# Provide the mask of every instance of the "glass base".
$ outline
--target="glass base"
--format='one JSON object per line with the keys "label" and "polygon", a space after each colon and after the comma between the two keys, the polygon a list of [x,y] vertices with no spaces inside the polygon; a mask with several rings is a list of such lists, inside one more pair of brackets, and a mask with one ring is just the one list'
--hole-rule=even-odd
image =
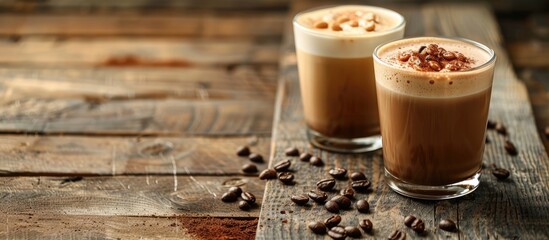
{"label": "glass base", "polygon": [[456,183],[446,185],[438,186],[419,185],[405,182],[392,175],[385,168],[385,179],[389,187],[396,192],[402,195],[413,198],[428,200],[443,200],[457,198],[471,193],[477,189],[480,183],[480,170],[471,177]]}
{"label": "glass base", "polygon": [[382,143],[380,135],[375,135],[367,137],[347,139],[328,137],[308,128],[307,131],[307,135],[310,142],[316,147],[330,151],[336,152],[347,153],[361,153],[374,151],[382,148]]}

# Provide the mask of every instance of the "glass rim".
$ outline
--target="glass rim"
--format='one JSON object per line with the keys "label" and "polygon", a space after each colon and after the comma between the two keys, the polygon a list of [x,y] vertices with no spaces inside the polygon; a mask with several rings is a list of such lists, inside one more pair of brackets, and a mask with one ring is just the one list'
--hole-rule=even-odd
{"label": "glass rim", "polygon": [[373,54],[373,59],[377,62],[391,68],[398,68],[386,62],[382,60],[378,55],[379,50],[384,47],[388,45],[396,42],[416,39],[429,38],[436,38],[450,40],[455,40],[464,42],[485,51],[490,56],[488,60],[484,63],[478,66],[464,70],[459,71],[437,72],[417,71],[412,69],[404,68],[406,69],[399,68],[398,69],[403,71],[432,75],[445,74],[443,75],[453,74],[457,74],[470,72],[485,68],[494,63],[496,59],[496,54],[494,50],[483,44],[476,41],[461,37],[456,37],[434,36],[423,36],[419,37],[410,37],[384,43],[379,45],[374,49]]}
{"label": "glass rim", "polygon": [[[292,21],[293,25],[298,27],[302,30],[310,34],[318,37],[331,38],[368,38],[372,37],[381,36],[393,33],[399,30],[405,26],[406,22],[405,18],[399,13],[393,10],[381,7],[368,5],[350,4],[349,5],[345,4],[346,5],[326,5],[312,8],[302,11],[298,12],[294,17]],[[309,13],[315,11],[325,9],[332,8],[335,7],[364,7],[376,9],[383,11],[389,12],[396,15],[400,17],[400,22],[395,26],[384,31],[380,32],[373,32],[367,34],[353,35],[343,35],[339,36],[320,32],[305,26],[301,24],[297,21],[301,15]]]}

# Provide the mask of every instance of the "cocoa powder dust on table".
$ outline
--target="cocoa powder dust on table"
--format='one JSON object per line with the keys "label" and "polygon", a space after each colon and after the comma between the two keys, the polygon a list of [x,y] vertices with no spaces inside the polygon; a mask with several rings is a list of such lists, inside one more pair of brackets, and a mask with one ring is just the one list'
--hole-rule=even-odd
{"label": "cocoa powder dust on table", "polygon": [[188,233],[199,239],[209,240],[213,239],[228,240],[246,240],[248,239],[252,240],[255,238],[258,219],[245,219],[223,218],[218,218],[210,217],[204,218],[178,217],[183,229],[187,229]]}

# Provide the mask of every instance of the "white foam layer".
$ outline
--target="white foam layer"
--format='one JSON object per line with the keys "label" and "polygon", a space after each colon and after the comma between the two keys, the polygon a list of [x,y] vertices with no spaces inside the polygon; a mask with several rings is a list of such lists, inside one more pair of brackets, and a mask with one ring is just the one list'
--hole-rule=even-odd
{"label": "white foam layer", "polygon": [[[372,55],[374,49],[380,44],[402,38],[404,34],[405,20],[401,15],[391,10],[372,6],[352,5],[341,6],[319,9],[298,14],[295,18],[293,23],[296,48],[307,53],[320,56],[342,58],[355,58],[368,57]],[[332,24],[342,13],[357,12],[357,14],[368,14],[373,13],[376,17],[376,26],[374,31],[366,31],[364,27],[367,23],[363,21],[359,21],[360,27],[351,27],[348,22],[341,24],[343,31],[333,31],[331,28],[323,29],[314,28],[314,24],[319,21],[323,21]]]}
{"label": "white foam layer", "polygon": [[[377,51],[374,64],[376,79],[377,84],[395,92],[408,95],[423,97],[456,97],[474,94],[485,90],[491,87],[493,78],[493,69],[495,62],[495,56],[492,50],[486,47],[469,41],[454,39],[427,37],[420,37],[395,41],[380,47]],[[448,72],[424,72],[415,70],[406,63],[401,62],[397,59],[398,53],[410,50],[416,51],[422,46],[426,46],[430,44],[436,44],[448,51],[458,51],[473,60],[470,69],[462,71]]]}

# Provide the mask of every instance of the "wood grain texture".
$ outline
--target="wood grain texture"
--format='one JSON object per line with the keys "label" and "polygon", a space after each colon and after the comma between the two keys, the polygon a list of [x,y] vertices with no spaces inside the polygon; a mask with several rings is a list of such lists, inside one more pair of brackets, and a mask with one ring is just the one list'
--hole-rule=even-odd
{"label": "wood grain texture", "polygon": [[[193,137],[176,138],[136,137],[105,137],[39,136],[2,135],[0,139],[0,175],[81,175],[172,175],[174,172],[179,175],[242,175],[241,166],[250,162],[247,158],[236,156],[236,150],[239,146],[248,145],[252,142],[251,151],[262,154],[268,162],[270,138],[266,137],[223,137],[215,138]],[[256,164],[260,170],[266,168],[265,164]]]}
{"label": "wood grain texture", "polygon": [[549,137],[545,136],[545,128],[549,127],[549,69],[525,69],[520,73],[520,77],[524,82],[528,89],[529,96],[532,106],[535,117],[536,123],[540,137],[545,145],[545,149],[549,152]]}
{"label": "wood grain texture", "polygon": [[5,38],[0,41],[0,64],[9,66],[72,67],[141,67],[145,66],[158,67],[167,67],[214,66],[237,64],[272,64],[278,62],[278,41],[257,42],[246,39],[227,39],[223,40],[203,39],[194,40],[168,39],[134,38],[130,40],[123,38],[78,38],[62,39],[50,37],[26,37],[15,41]]}
{"label": "wood grain texture", "polygon": [[195,12],[166,13],[157,13],[144,15],[139,13],[95,14],[32,14],[28,15],[14,14],[0,14],[0,35],[14,36],[31,35],[85,36],[135,36],[202,37],[206,38],[233,37],[247,38],[245,37],[279,38],[282,34],[282,27],[286,15],[282,12],[267,12],[263,13],[251,12]]}
{"label": "wood grain texture", "polygon": [[[485,168],[480,188],[470,196],[448,201],[422,201],[403,197],[391,191],[385,184],[383,177],[383,165],[380,153],[351,155],[335,154],[312,148],[307,142],[303,118],[291,28],[286,31],[283,61],[277,99],[274,128],[271,166],[284,158],[284,148],[294,146],[321,156],[327,164],[322,168],[316,168],[295,159],[292,169],[296,172],[297,184],[289,187],[273,181],[267,183],[257,234],[257,239],[305,239],[324,238],[313,234],[305,227],[308,221],[322,219],[330,215],[321,207],[315,204],[305,207],[297,207],[288,198],[293,194],[302,193],[315,188],[315,182],[327,176],[327,170],[334,166],[340,166],[353,170],[362,170],[372,180],[374,192],[360,197],[369,199],[373,211],[369,214],[359,214],[354,210],[342,211],[343,225],[356,225],[360,219],[369,218],[374,224],[374,238],[386,238],[394,229],[402,229],[411,239],[418,236],[403,225],[403,217],[411,213],[420,217],[426,222],[426,239],[483,239],[506,238],[537,239],[549,237],[549,226],[546,220],[549,216],[549,160],[537,134],[531,109],[524,85],[516,79],[505,53],[501,47],[501,39],[494,19],[489,9],[485,5],[427,4],[418,7],[392,7],[407,18],[407,26],[422,25],[406,31],[406,36],[432,35],[460,36],[482,42],[494,49],[498,56],[490,113],[490,118],[505,123],[511,132],[511,139],[517,146],[520,152],[518,157],[508,157],[503,147],[503,138],[492,132],[488,134],[494,141],[486,146],[485,161],[487,165],[493,163],[511,170],[512,176],[510,180],[499,183]],[[449,218],[458,223],[459,233],[443,232],[437,226],[439,220]],[[294,215],[280,215],[280,209],[291,209]],[[339,181],[338,188],[348,183]],[[413,15],[418,10],[422,16]]]}
{"label": "wood grain texture", "polygon": [[2,214],[13,215],[113,216],[145,216],[168,217],[176,215],[180,216],[241,217],[257,217],[259,213],[259,207],[255,207],[248,211],[239,210],[237,202],[229,203],[222,202],[220,198],[231,186],[241,186],[243,190],[251,192],[257,197],[257,204],[261,206],[264,182],[255,177],[239,177],[235,176],[219,177],[197,176],[152,176],[145,176],[85,177],[81,178],[53,177],[0,177],[0,206]]}

